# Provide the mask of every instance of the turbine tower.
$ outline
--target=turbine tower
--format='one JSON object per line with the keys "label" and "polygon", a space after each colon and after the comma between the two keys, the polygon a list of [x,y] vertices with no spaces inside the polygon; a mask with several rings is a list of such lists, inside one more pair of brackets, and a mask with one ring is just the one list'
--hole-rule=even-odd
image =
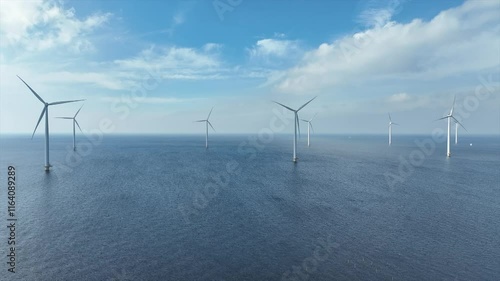
{"label": "turbine tower", "polygon": [[298,159],[296,156],[297,138],[297,131],[298,129],[300,135],[300,126],[298,120],[299,122],[298,112],[308,104],[316,98],[317,97],[314,97],[306,103],[304,104],[296,110],[293,109],[289,107],[275,101],[272,101],[275,103],[293,112],[294,112],[295,117],[294,128],[294,132],[293,151],[293,162],[296,163]]}
{"label": "turbine tower", "polygon": [[209,119],[213,109],[213,106],[209,113],[207,117],[207,119],[203,120],[198,120],[194,122],[205,122],[206,124],[206,148],[208,148],[208,128],[209,124],[210,126],[213,130],[215,133],[215,130],[211,123],[210,123]]}
{"label": "turbine tower", "polygon": [[455,122],[455,144],[459,143],[458,142],[458,124],[459,123]]}
{"label": "turbine tower", "polygon": [[68,119],[73,120],[73,150],[76,151],[76,145],[75,128],[75,124],[76,124],[82,133],[84,133],[83,132],[79,124],[76,119],[76,117],[79,113],[83,106],[83,104],[73,117],[57,117],[55,118],[62,119]]}
{"label": "turbine tower", "polygon": [[32,139],[41,121],[45,114],[45,171],[49,172],[51,165],[50,166],[49,156],[49,120],[48,116],[49,112],[49,106],[75,102],[82,101],[84,100],[79,100],[61,101],[49,103],[45,102],[23,79],[21,77],[17,76],[30,90],[37,98],[39,100],[44,104],[44,107],[42,111],[34,131],[32,135]]}
{"label": "turbine tower", "polygon": [[390,113],[388,113],[389,117],[389,145],[393,144],[392,143],[392,125],[399,125],[399,124],[392,122],[391,116]]}
{"label": "turbine tower", "polygon": [[435,121],[440,120],[447,119],[448,124],[447,131],[447,157],[451,157],[450,146],[450,139],[451,123],[451,119],[452,119],[458,124],[461,126],[467,131],[463,125],[453,116],[454,106],[456,98],[456,96],[455,95],[453,102],[452,107],[449,114],[448,115],[438,119]]}
{"label": "turbine tower", "polygon": [[309,120],[301,119],[302,121],[307,123],[308,125],[308,132],[307,139],[308,147],[310,147],[310,130],[312,129],[313,133],[314,131],[312,124],[312,120],[316,117],[317,113]]}

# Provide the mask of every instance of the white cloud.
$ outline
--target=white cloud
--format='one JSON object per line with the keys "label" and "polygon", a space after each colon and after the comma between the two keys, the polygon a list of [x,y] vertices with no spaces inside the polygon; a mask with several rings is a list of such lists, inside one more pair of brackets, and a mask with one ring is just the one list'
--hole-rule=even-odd
{"label": "white cloud", "polygon": [[[130,90],[142,84],[146,80],[154,79],[158,82],[165,80],[216,80],[226,78],[225,73],[229,74],[229,70],[222,68],[221,63],[217,58],[217,54],[198,49],[171,47],[169,48],[150,48],[142,51],[135,57],[107,62],[81,62],[74,65],[70,64],[59,67],[53,64],[49,68],[43,60],[36,62],[28,62],[4,63],[1,68],[4,75],[12,75],[18,73],[22,76],[29,74],[31,81],[48,84],[72,87],[76,85],[87,86],[93,89],[117,91]],[[29,69],[37,69],[37,75],[33,74]],[[212,46],[207,49],[216,48]]]}
{"label": "white cloud", "polygon": [[178,14],[174,15],[173,19],[172,22],[173,20],[173,25],[177,26],[178,25],[183,24],[185,21],[184,14],[182,13],[176,13]]}
{"label": "white cloud", "polygon": [[399,94],[394,94],[389,97],[388,100],[389,102],[396,103],[408,101],[410,99],[410,95],[406,93],[397,93]]}
{"label": "white cloud", "polygon": [[47,0],[19,1],[11,0],[2,0],[0,12],[0,34],[4,39],[0,44],[0,46],[5,47],[9,46],[17,48],[22,47],[30,51],[37,50],[45,50],[60,46],[70,46],[72,50],[77,51],[87,50],[93,48],[91,43],[86,36],[102,25],[110,18],[111,14],[93,14],[84,19],[78,19],[73,8],[67,9],[62,6],[59,2]]}
{"label": "white cloud", "polygon": [[325,43],[304,55],[301,62],[296,66],[287,70],[285,76],[275,84],[279,90],[299,93],[314,90],[327,90],[336,85],[358,83],[358,81],[366,81],[386,79],[398,80],[405,79],[433,80],[490,69],[498,66],[498,52],[500,32],[500,4],[496,1],[467,1],[462,6],[444,11],[428,22],[416,19],[407,24],[390,22],[338,40],[332,43]]}
{"label": "white cloud", "polygon": [[191,80],[216,79],[220,79],[222,74],[226,70],[222,68],[222,62],[218,59],[218,55],[211,52],[215,45],[205,45],[202,49],[198,49],[181,47],[174,47],[162,48],[152,47],[143,51],[137,56],[131,59],[115,60],[114,63],[119,69],[126,71],[134,70],[137,71],[145,71],[165,79],[187,79]]}
{"label": "white cloud", "polygon": [[[153,104],[174,104],[191,102],[195,101],[202,100],[201,98],[187,98],[165,97],[146,97],[143,99],[141,99],[140,103]],[[109,97],[101,97],[100,100],[104,102],[114,103],[114,102],[118,103],[123,101],[120,97],[111,97],[107,96]]]}
{"label": "white cloud", "polygon": [[106,71],[100,72],[81,72],[60,71],[56,72],[51,72],[39,75],[40,79],[48,83],[59,83],[62,81],[69,84],[82,84],[93,85],[103,89],[116,90],[120,90],[131,89],[135,85],[135,81],[139,77],[134,77],[129,73],[114,72],[110,73]]}
{"label": "white cloud", "polygon": [[368,27],[379,27],[383,26],[388,23],[391,19],[398,11],[401,6],[403,0],[372,0],[370,1],[364,2],[365,4],[364,10],[359,14],[357,20],[362,24]]}
{"label": "white cloud", "polygon": [[203,50],[206,52],[216,51],[220,50],[223,46],[222,44],[212,43],[208,43],[203,46]]}
{"label": "white cloud", "polygon": [[74,88],[76,86],[80,89],[87,89],[96,94],[102,91],[129,91],[151,79],[156,80],[159,84],[164,80],[215,80],[226,79],[229,75],[236,76],[235,72],[230,69],[226,69],[218,58],[218,53],[214,50],[220,47],[216,44],[207,44],[200,49],[176,47],[151,47],[140,52],[135,56],[119,60],[98,62],[93,61],[67,60],[62,64],[55,63],[41,55],[36,56],[36,60],[28,56],[28,61],[24,58],[18,58],[14,61],[3,62],[0,69],[5,78],[11,77],[18,82],[15,78],[15,73],[25,77],[31,82],[54,87]]}
{"label": "white cloud", "polygon": [[182,25],[187,21],[186,16],[187,13],[191,10],[193,6],[193,2],[181,2],[181,6],[177,8],[175,12],[171,18],[171,22],[168,28],[157,31],[148,32],[147,34],[161,33],[165,33],[169,35],[169,36],[173,36],[173,35],[178,27]]}
{"label": "white cloud", "polygon": [[192,48],[178,47],[158,48],[153,47],[144,50],[136,57],[131,59],[117,60],[114,62],[121,67],[134,69],[137,68],[144,69],[148,68],[152,65],[158,65],[162,68],[171,69],[201,69],[217,67],[221,64],[218,59],[212,55],[203,52]]}
{"label": "white cloud", "polygon": [[281,33],[275,32],[274,35],[275,38],[279,38],[282,39],[286,37],[287,36],[283,33]]}
{"label": "white cloud", "polygon": [[362,17],[362,21],[364,21],[365,25],[369,26],[380,27],[378,26],[383,26],[389,22],[391,20],[392,16],[392,12],[390,10],[384,9],[380,9],[382,10],[369,10],[364,12]]}
{"label": "white cloud", "polygon": [[43,3],[43,0],[23,1],[16,1],[9,0],[0,2],[0,33],[6,42],[16,42],[22,39],[27,32],[28,28],[32,27],[39,17],[41,7]]}
{"label": "white cloud", "polygon": [[256,46],[255,44],[250,50],[249,48],[249,52],[252,57],[269,57],[267,56],[285,57],[291,52],[298,49],[297,42],[289,40],[267,39],[257,40]]}

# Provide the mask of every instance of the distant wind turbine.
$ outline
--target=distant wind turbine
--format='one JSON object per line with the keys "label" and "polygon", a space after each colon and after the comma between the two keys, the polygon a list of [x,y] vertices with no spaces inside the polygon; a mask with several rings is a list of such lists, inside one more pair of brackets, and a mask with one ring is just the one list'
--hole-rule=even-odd
{"label": "distant wind turbine", "polygon": [[312,124],[312,120],[316,117],[317,113],[309,120],[301,119],[302,121],[307,123],[308,125],[308,130],[307,134],[308,132],[307,139],[308,147],[310,147],[310,130],[312,129],[313,133],[314,131]]}
{"label": "distant wind turbine", "polygon": [[49,106],[75,102],[82,101],[84,100],[79,100],[61,101],[49,103],[45,102],[23,79],[21,77],[17,76],[30,90],[37,98],[39,100],[44,104],[44,107],[42,111],[36,126],[32,135],[32,139],[44,115],[45,115],[45,171],[49,171],[51,166],[49,160],[49,123],[48,114]]}
{"label": "distant wind turbine", "polygon": [[467,131],[463,125],[453,116],[454,106],[456,98],[456,96],[455,95],[453,102],[452,107],[449,114],[446,116],[438,119],[435,121],[440,120],[447,119],[448,123],[447,134],[447,157],[449,157],[451,156],[450,147],[450,139],[451,123],[451,119],[452,119],[463,128]]}
{"label": "distant wind turbine", "polygon": [[55,118],[62,119],[68,119],[73,120],[73,150],[76,151],[76,148],[75,125],[76,124],[82,133],[84,133],[83,132],[79,124],[76,119],[76,117],[79,113],[83,106],[83,104],[73,117],[57,117]]}
{"label": "distant wind turbine", "polygon": [[399,125],[399,124],[392,122],[391,116],[390,113],[388,113],[389,117],[389,145],[393,144],[392,143],[392,125]]}
{"label": "distant wind turbine", "polygon": [[206,124],[206,148],[208,148],[208,127],[210,124],[210,126],[213,130],[215,133],[215,130],[211,123],[210,123],[209,119],[213,109],[213,106],[209,113],[206,120],[198,120],[194,122],[205,122]]}
{"label": "distant wind turbine", "polygon": [[314,98],[313,98],[303,105],[296,110],[293,109],[289,107],[275,101],[273,102],[275,103],[293,112],[294,112],[295,117],[294,132],[293,153],[293,162],[295,162],[296,163],[298,159],[296,156],[297,138],[297,129],[300,135],[300,128],[299,121],[298,112],[308,104],[316,98],[315,96]]}

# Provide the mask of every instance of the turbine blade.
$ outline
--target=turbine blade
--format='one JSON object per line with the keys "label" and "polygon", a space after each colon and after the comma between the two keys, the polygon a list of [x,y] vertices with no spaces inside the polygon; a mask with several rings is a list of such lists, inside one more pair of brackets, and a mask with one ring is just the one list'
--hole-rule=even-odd
{"label": "turbine blade", "polygon": [[45,104],[45,101],[30,87],[22,78],[17,75],[17,76],[31,91],[41,102]]}
{"label": "turbine blade", "polygon": [[452,120],[453,118],[455,122],[461,126],[464,130],[468,132],[466,129],[455,117],[451,116]]}
{"label": "turbine blade", "polygon": [[388,114],[390,122],[392,122],[391,116],[389,112]]}
{"label": "turbine blade", "polygon": [[295,111],[295,110],[289,107],[275,101],[273,101],[273,102],[282,106],[289,110],[296,112]]}
{"label": "turbine blade", "polygon": [[195,120],[197,121],[192,121],[195,122],[206,122],[208,120]]}
{"label": "turbine blade", "polygon": [[298,109],[296,110],[298,111],[305,107],[305,106],[314,100],[317,96],[316,96],[303,105]]}
{"label": "turbine blade", "polygon": [[76,119],[74,119],[74,121],[82,133],[83,133],[83,131],[80,126]]}
{"label": "turbine blade", "polygon": [[397,126],[401,125],[397,123],[392,123],[392,125],[399,125]]}
{"label": "turbine blade", "polygon": [[313,126],[311,122],[307,123],[309,124],[313,133],[314,133],[314,131]]}
{"label": "turbine blade", "polygon": [[213,108],[212,106],[212,109],[211,109],[207,118],[208,121],[209,119],[209,118],[211,115]]}
{"label": "turbine blade", "polygon": [[49,105],[57,105],[61,104],[70,103],[82,101],[84,101],[84,99],[80,100],[75,100],[65,101],[61,101],[57,102],[49,103]]}
{"label": "turbine blade", "polygon": [[315,115],[308,121],[310,122],[316,117],[318,113],[313,114]]}
{"label": "turbine blade", "polygon": [[40,117],[39,118],[36,126],[32,135],[32,138],[30,139],[33,139],[35,133],[43,117],[46,112],[47,106],[45,106],[41,113]]}
{"label": "turbine blade", "polygon": [[75,119],[77,115],[78,115],[84,104],[82,104],[82,105],[79,109],[74,116]]}
{"label": "turbine blade", "polygon": [[211,121],[207,121],[207,122],[213,130],[215,133],[216,131],[210,122]]}
{"label": "turbine blade", "polygon": [[310,121],[303,119],[299,119],[304,122],[308,122]]}
{"label": "turbine blade", "polygon": [[446,116],[435,120],[434,121],[442,120],[448,118],[448,116]]}
{"label": "turbine blade", "polygon": [[450,113],[450,115],[452,115],[454,110],[454,106],[456,98],[456,96],[455,94],[452,106]]}

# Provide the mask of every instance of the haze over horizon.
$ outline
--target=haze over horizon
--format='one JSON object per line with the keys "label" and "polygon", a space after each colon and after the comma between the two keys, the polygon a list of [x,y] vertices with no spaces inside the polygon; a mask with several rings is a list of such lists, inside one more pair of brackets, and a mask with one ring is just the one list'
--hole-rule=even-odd
{"label": "haze over horizon", "polygon": [[[47,102],[75,99],[87,99],[77,120],[85,131],[97,130],[103,119],[113,123],[112,133],[204,134],[204,125],[192,121],[205,118],[213,105],[214,110],[210,119],[218,134],[255,133],[267,127],[277,112],[285,112],[273,100],[295,108],[315,96],[319,97],[298,114],[307,120],[318,112],[313,126],[317,134],[387,134],[388,111],[394,122],[402,125],[393,128],[393,134],[429,134],[436,128],[446,129],[446,121],[434,121],[448,113],[456,94],[456,116],[471,134],[500,134],[500,1],[491,0],[403,1],[392,0],[368,1],[236,1],[234,6],[214,6],[228,1],[145,1],[139,6],[131,1],[0,1],[0,133],[32,133],[43,106],[16,76],[20,76]],[[50,107],[50,132],[54,134],[71,134],[71,123],[53,118],[59,116],[73,116],[81,103]],[[290,121],[282,133],[292,133],[294,123]],[[43,135],[43,124],[37,129],[37,136]]]}

